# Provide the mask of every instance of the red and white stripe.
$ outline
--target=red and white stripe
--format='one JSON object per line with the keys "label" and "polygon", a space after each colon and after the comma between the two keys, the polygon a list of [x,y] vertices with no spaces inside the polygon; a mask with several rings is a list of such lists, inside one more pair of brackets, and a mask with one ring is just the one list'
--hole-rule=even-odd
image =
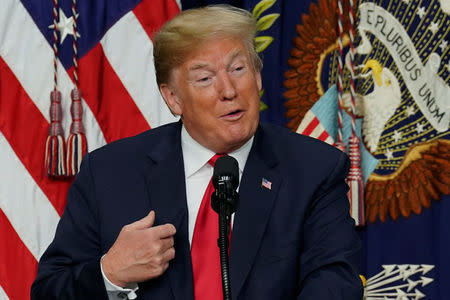
{"label": "red and white stripe", "polygon": [[[49,94],[53,87],[53,50],[19,0],[2,0],[0,14],[0,299],[29,299],[29,289],[36,273],[37,261],[52,239],[56,225],[64,209],[66,193],[70,182],[52,180],[45,176],[44,165],[45,142],[49,124]],[[144,0],[133,10],[128,13],[109,29],[99,44],[78,60],[80,87],[83,92],[83,118],[88,146],[90,151],[114,140],[135,134],[175,119],[165,106],[156,86],[153,66],[151,33],[179,11],[179,5],[173,0]],[[63,124],[67,138],[70,126],[70,92],[74,86],[72,69],[67,72],[58,60],[58,89],[62,92]]]}
{"label": "red and white stripe", "polygon": [[305,115],[296,131],[297,133],[316,138],[329,144],[334,146],[334,140],[329,134],[319,120],[310,109]]}

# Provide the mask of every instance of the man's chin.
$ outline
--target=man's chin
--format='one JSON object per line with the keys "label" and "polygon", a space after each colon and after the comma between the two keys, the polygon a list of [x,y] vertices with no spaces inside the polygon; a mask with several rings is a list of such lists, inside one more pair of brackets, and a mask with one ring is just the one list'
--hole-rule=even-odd
{"label": "man's chin", "polygon": [[224,153],[229,153],[238,149],[244,145],[252,136],[253,135],[247,136],[242,136],[241,134],[241,136],[233,138],[230,138],[228,135],[228,139],[224,139],[225,143],[223,143],[223,148],[225,149]]}

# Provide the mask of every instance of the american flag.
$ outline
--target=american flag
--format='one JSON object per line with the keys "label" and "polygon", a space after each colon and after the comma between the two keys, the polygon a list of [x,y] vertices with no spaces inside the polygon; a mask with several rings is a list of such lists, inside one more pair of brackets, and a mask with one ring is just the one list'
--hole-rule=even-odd
{"label": "american flag", "polygon": [[[0,5],[0,299],[28,299],[30,287],[35,276],[38,260],[52,239],[59,219],[64,209],[67,190],[72,180],[54,180],[47,177],[44,168],[45,143],[49,126],[50,93],[53,88],[53,29],[48,27],[53,24],[53,1],[1,0]],[[136,134],[145,130],[175,120],[163,102],[156,85],[153,62],[151,35],[166,21],[178,13],[180,4],[173,0],[97,0],[77,2],[78,24],[79,81],[83,97],[83,119],[89,151],[115,140]],[[67,139],[71,122],[70,111],[70,92],[74,86],[73,75],[73,31],[69,27],[58,30],[58,90],[62,93],[63,127]],[[71,0],[59,1],[59,16],[70,21],[73,17]]]}
{"label": "american flag", "polygon": [[332,145],[336,142],[334,140],[327,131],[326,129],[320,121],[318,117],[315,115],[313,111],[309,110],[305,115],[296,131],[297,133],[313,137]]}
{"label": "american flag", "polygon": [[262,184],[261,182],[262,187],[267,188],[265,189],[271,190],[272,182],[268,181],[266,178],[262,178]]}

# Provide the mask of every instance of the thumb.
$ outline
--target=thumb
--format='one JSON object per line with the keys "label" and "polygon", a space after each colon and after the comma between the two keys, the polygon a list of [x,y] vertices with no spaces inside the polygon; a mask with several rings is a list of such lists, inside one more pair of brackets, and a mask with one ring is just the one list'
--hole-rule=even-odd
{"label": "thumb", "polygon": [[145,217],[131,224],[136,229],[145,229],[153,226],[155,219],[155,213],[152,209],[149,214]]}

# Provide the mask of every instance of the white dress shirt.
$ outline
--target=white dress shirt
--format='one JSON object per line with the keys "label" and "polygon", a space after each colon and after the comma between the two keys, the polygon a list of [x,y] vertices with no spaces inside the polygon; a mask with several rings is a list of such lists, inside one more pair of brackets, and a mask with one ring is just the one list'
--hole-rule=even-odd
{"label": "white dress shirt", "polygon": [[[181,142],[184,166],[186,185],[186,193],[188,212],[188,230],[189,242],[191,245],[197,214],[206,189],[213,174],[214,169],[208,162],[216,153],[204,147],[191,137],[183,125],[182,127],[181,136]],[[122,288],[110,282],[104,273],[101,265],[101,270],[109,300],[132,299],[137,298],[135,293],[138,288],[137,284],[131,284],[126,288]],[[253,137],[238,149],[228,154],[237,160],[239,167],[239,183],[253,142]]]}

